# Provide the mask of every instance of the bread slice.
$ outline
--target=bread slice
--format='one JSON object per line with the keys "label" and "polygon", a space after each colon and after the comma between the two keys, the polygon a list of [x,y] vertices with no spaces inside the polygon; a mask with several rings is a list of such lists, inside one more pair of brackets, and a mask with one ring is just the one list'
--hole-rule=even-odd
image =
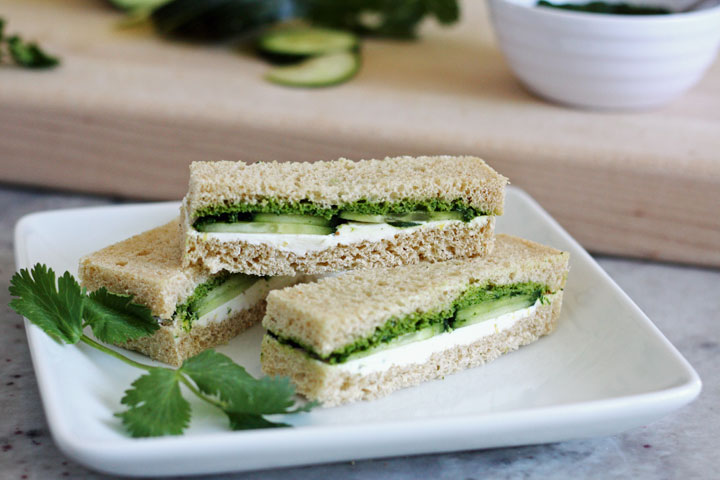
{"label": "bread slice", "polygon": [[480,158],[469,156],[404,157],[354,161],[346,159],[311,162],[259,162],[250,164],[226,161],[212,162],[193,162],[190,167],[189,189],[186,198],[186,207],[190,218],[195,219],[197,210],[218,205],[231,205],[243,202],[255,203],[270,197],[291,201],[308,201],[328,207],[360,200],[381,201],[438,198],[448,200],[463,199],[471,206],[493,215],[503,214],[505,178],[497,173]]}
{"label": "bread slice", "polygon": [[261,279],[244,293],[244,303],[228,312],[221,312],[203,320],[193,322],[189,330],[176,316],[176,307],[186,301],[198,286],[211,279],[212,275],[196,267],[183,268],[182,263],[182,237],[179,220],[169,223],[114,244],[81,258],[79,266],[79,275],[82,285],[91,291],[104,287],[114,293],[134,295],[133,301],[148,306],[161,327],[152,336],[134,340],[120,346],[143,353],[156,360],[178,366],[186,359],[206,349],[225,343],[244,330],[261,321],[265,308],[265,296],[270,289],[292,284],[299,279],[289,278]]}
{"label": "bread slice", "polygon": [[[212,272],[227,270],[262,275],[318,274],[337,271],[440,261],[486,255],[491,251],[495,216],[503,213],[506,179],[477,157],[433,157],[402,157],[355,161],[344,159],[311,163],[292,163],[196,162],[191,165],[189,189],[184,201],[181,215],[185,238],[184,266],[200,265]],[[442,202],[444,209],[461,209],[465,218],[461,220],[432,221],[408,228],[386,226],[380,230],[356,225],[351,229],[338,228],[335,234],[323,235],[209,233],[196,230],[197,223],[222,212],[275,213],[289,205],[298,210],[314,212],[321,210],[330,218],[345,210],[376,208],[397,208],[401,205],[415,205],[406,208],[432,209]]]}
{"label": "bread slice", "polygon": [[[480,365],[552,332],[555,327],[562,303],[562,291],[567,277],[569,254],[513,236],[497,235],[494,253],[484,258],[353,272],[270,293],[263,325],[269,330],[262,344],[262,367],[265,374],[289,376],[302,394],[330,406],[363,399],[370,399],[463,369]],[[390,324],[400,324],[403,318],[439,312],[453,312],[454,302],[468,292],[488,286],[521,285],[530,282],[544,285],[545,294],[530,307],[473,325],[438,334],[430,338],[346,361],[335,355],[349,346],[359,345]],[[405,356],[398,360],[398,352]]]}

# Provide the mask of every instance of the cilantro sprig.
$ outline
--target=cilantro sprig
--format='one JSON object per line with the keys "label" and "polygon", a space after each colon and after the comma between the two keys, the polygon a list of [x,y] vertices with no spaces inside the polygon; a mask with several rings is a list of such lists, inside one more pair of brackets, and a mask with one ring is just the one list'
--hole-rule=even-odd
{"label": "cilantro sprig", "polygon": [[208,350],[188,359],[177,369],[151,366],[137,362],[85,335],[84,330],[88,326],[100,342],[118,344],[153,334],[160,327],[147,307],[132,303],[132,296],[115,294],[103,288],[88,294],[68,271],[58,278],[53,270],[42,264],[37,264],[29,271],[23,268],[12,277],[9,290],[12,297],[10,307],[39,327],[57,342],[63,344],[75,344],[82,342],[146,372],[131,384],[120,402],[128,409],[116,414],[132,437],[146,437],[182,434],[190,422],[192,408],[183,393],[183,388],[221,410],[228,418],[229,427],[234,430],[281,427],[289,425],[265,419],[266,415],[305,412],[317,405],[314,401],[296,407],[294,399],[295,389],[287,378],[279,377],[254,378],[241,366],[235,363],[228,357],[213,350]]}
{"label": "cilantro sprig", "polygon": [[10,59],[18,66],[31,69],[40,69],[53,68],[59,64],[59,59],[45,52],[37,43],[25,41],[17,34],[7,36],[4,32],[5,20],[0,17],[0,63]]}

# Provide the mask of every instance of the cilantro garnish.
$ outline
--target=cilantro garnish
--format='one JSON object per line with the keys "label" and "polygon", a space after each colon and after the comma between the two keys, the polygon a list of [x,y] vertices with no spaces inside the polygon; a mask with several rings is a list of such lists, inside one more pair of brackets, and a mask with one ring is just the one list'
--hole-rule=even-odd
{"label": "cilantro garnish", "polygon": [[57,281],[53,270],[38,264],[29,272],[24,269],[14,275],[9,288],[10,294],[18,298],[12,299],[9,305],[18,313],[29,319],[59,343],[77,344],[82,334],[83,294],[81,288],[74,278],[67,272]]}
{"label": "cilantro garnish", "polygon": [[144,437],[181,434],[188,425],[191,414],[190,404],[182,395],[179,384],[181,376],[178,371],[162,368],[151,368],[148,373],[140,377],[132,383],[132,388],[126,391],[121,403],[130,407],[127,411],[116,414],[133,437]]}
{"label": "cilantro garnish", "polygon": [[105,342],[110,343],[121,343],[153,334],[159,328],[158,324],[147,307],[132,303],[132,296],[112,294],[103,287],[84,298],[84,315],[95,336]]}
{"label": "cilantro garnish", "polygon": [[88,295],[68,271],[57,279],[54,270],[37,263],[30,271],[22,269],[13,276],[10,283],[11,307],[60,343],[75,344],[82,342],[147,372],[132,383],[120,402],[128,409],[116,414],[132,437],[143,437],[182,434],[189,423],[191,415],[190,405],[183,395],[181,384],[192,393],[221,410],[228,417],[230,429],[236,430],[289,426],[267,420],[264,415],[306,412],[318,404],[312,401],[296,408],[294,399],[295,389],[287,378],[277,377],[254,378],[241,366],[235,363],[228,357],[212,350],[208,350],[188,359],[177,369],[150,366],[135,361],[85,335],[82,330],[89,325],[96,338],[102,342],[118,344],[153,334],[160,327],[148,308],[132,302],[132,296],[114,294],[102,288]]}
{"label": "cilantro garnish", "polygon": [[[25,68],[36,69],[52,68],[59,64],[59,59],[46,53],[37,43],[25,41],[18,35],[5,36],[4,31],[5,21],[0,17],[0,61],[3,61],[6,57],[10,59],[17,65]],[[6,49],[7,54],[3,53]]]}

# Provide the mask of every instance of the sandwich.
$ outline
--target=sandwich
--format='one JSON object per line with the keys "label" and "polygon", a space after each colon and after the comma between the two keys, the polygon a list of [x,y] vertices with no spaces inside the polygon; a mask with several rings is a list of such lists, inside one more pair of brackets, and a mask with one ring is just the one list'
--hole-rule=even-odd
{"label": "sandwich", "polygon": [[161,327],[151,336],[129,341],[119,346],[140,352],[156,360],[178,366],[186,359],[206,349],[225,343],[249,327],[260,322],[264,314],[266,294],[271,290],[289,285],[299,280],[292,277],[278,277],[270,278],[227,272],[212,274],[197,268],[183,268],[182,263],[182,237],[179,222],[175,220],[163,226],[147,231],[83,257],[79,265],[79,275],[82,285],[91,291],[104,287],[112,293],[133,295],[133,302],[148,306]]}
{"label": "sandwich", "polygon": [[374,398],[464,369],[481,365],[552,332],[558,322],[570,254],[516,237],[498,234],[492,255],[481,258],[351,272],[269,293],[263,326],[268,330],[262,341],[261,365],[265,374],[289,376],[300,394],[329,406]]}
{"label": "sandwich", "polygon": [[305,163],[194,162],[190,168],[189,188],[181,209],[181,221],[184,232],[184,266],[201,266],[211,272],[226,270],[256,275],[283,275],[312,274],[483,256],[492,251],[494,216],[502,214],[506,179],[477,157],[402,157],[354,162],[346,159]]}

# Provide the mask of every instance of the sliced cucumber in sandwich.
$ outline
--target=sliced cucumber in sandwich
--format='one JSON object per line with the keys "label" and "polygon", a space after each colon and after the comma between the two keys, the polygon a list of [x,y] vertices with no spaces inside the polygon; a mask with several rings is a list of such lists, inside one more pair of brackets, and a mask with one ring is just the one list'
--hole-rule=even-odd
{"label": "sliced cucumber in sandwich", "polygon": [[293,224],[300,224],[330,227],[330,221],[322,217],[307,215],[279,214],[259,213],[254,215],[253,216],[253,221],[256,222],[272,223]]}
{"label": "sliced cucumber in sandwich", "polygon": [[254,222],[242,222],[224,223],[222,222],[208,223],[197,227],[198,231],[204,232],[223,233],[258,233],[281,234],[301,234],[324,235],[330,234],[334,232],[333,228],[324,226],[295,223],[284,223]]}
{"label": "sliced cucumber in sandwich", "polygon": [[344,361],[350,361],[361,358],[383,351],[411,343],[426,340],[444,332],[444,328],[442,324],[434,324],[429,327],[413,332],[402,335],[391,340],[377,345],[371,348],[354,353],[348,356]]}
{"label": "sliced cucumber in sandwich", "polygon": [[234,274],[221,284],[208,292],[206,296],[199,301],[195,307],[198,318],[207,314],[241,294],[261,278],[242,274]]}
{"label": "sliced cucumber in sandwich", "polygon": [[346,220],[364,223],[386,223],[386,216],[382,215],[378,215],[364,214],[352,212],[343,212],[339,214],[339,218]]}
{"label": "sliced cucumber in sandwich", "polygon": [[357,54],[349,52],[339,52],[309,58],[295,65],[276,67],[269,71],[266,76],[267,80],[274,83],[287,86],[312,88],[329,86],[342,83],[353,77],[360,68],[360,60]]}
{"label": "sliced cucumber in sandwich", "polygon": [[422,224],[417,222],[397,221],[388,221],[387,224],[394,227],[399,228],[408,228],[412,227],[419,226]]}
{"label": "sliced cucumber in sandwich", "polygon": [[518,295],[491,301],[487,301],[460,309],[456,314],[453,328],[459,328],[499,317],[499,316],[532,306],[536,302],[536,297],[532,295]]}
{"label": "sliced cucumber in sandwich", "polygon": [[415,212],[410,212],[406,214],[398,215],[392,215],[391,221],[405,222],[409,222],[426,221],[424,222],[437,221],[462,220],[464,216],[459,212],[431,212],[417,211]]}
{"label": "sliced cucumber in sandwich", "polygon": [[437,212],[415,211],[402,214],[378,215],[370,215],[352,212],[344,212],[339,215],[340,218],[347,220],[365,223],[386,223],[409,222],[463,220],[461,212]]}
{"label": "sliced cucumber in sandwich", "polygon": [[354,34],[344,31],[321,28],[306,28],[291,28],[269,31],[260,38],[258,45],[261,54],[272,61],[280,63],[296,62],[312,56],[319,56],[337,52],[356,51],[358,47],[358,39]]}

